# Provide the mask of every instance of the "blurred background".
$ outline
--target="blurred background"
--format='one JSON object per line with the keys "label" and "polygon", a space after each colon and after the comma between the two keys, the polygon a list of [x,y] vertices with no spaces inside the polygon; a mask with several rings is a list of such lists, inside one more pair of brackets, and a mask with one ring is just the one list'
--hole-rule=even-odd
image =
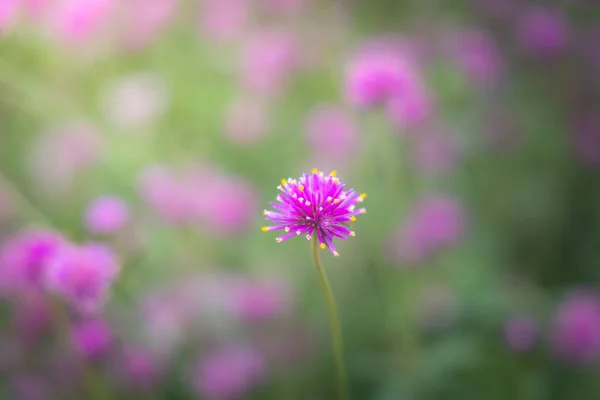
{"label": "blurred background", "polygon": [[28,400],[53,399],[225,399],[335,400],[336,384],[327,311],[310,255],[310,243],[298,237],[277,245],[274,233],[262,233],[263,211],[275,198],[280,180],[312,170],[336,171],[346,186],[369,194],[364,203],[368,211],[353,224],[356,236],[336,243],[340,258],[325,250],[321,256],[340,307],[351,398],[381,400],[454,399],[600,399],[600,22],[600,4],[594,0],[527,1],[523,0],[327,0],[0,0],[0,399]]}

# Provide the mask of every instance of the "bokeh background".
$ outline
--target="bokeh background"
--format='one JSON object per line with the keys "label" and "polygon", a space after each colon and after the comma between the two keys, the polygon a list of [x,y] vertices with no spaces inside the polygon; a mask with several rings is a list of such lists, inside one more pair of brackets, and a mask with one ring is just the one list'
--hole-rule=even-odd
{"label": "bokeh background", "polygon": [[0,398],[19,400],[62,399],[336,399],[336,385],[327,312],[310,255],[310,243],[301,237],[277,244],[274,232],[262,233],[263,211],[276,198],[279,181],[311,170],[336,171],[343,182],[368,196],[364,203],[368,212],[353,223],[356,236],[336,243],[340,258],[321,252],[341,313],[351,398],[381,400],[446,399],[600,399],[600,74],[600,4],[595,1],[436,0],[0,0]]}

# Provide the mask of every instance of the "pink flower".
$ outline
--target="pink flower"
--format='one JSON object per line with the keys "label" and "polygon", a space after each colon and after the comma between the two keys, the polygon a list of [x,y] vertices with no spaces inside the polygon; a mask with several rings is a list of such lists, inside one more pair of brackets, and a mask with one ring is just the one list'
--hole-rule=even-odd
{"label": "pink flower", "polygon": [[306,128],[306,135],[314,153],[322,153],[341,162],[345,159],[354,159],[355,154],[359,144],[359,133],[355,121],[348,111],[335,106],[325,105],[314,108],[309,116]]}
{"label": "pink flower", "polygon": [[8,30],[14,22],[16,18],[18,12],[21,5],[21,0],[3,0],[0,3],[0,34],[1,34]]}
{"label": "pink flower", "polygon": [[234,143],[240,145],[247,145],[257,142],[264,137],[269,128],[269,108],[264,102],[258,101],[254,98],[243,98],[232,103],[226,113],[224,127],[226,136]]}
{"label": "pink flower", "polygon": [[121,363],[123,370],[123,377],[127,383],[136,388],[141,389],[147,389],[152,387],[160,378],[161,373],[160,370],[159,361],[155,359],[156,357],[147,350],[137,347],[127,347],[123,352],[123,359]]}
{"label": "pink flower", "polygon": [[578,363],[586,363],[597,361],[600,357],[600,297],[594,291],[579,290],[571,293],[557,308],[554,326],[552,333],[552,344],[557,355],[565,360]]}
{"label": "pink flower", "polygon": [[535,323],[531,317],[522,315],[511,317],[504,327],[504,332],[505,340],[510,349],[516,352],[523,352],[531,349],[535,343],[536,335],[536,328]]}
{"label": "pink flower", "polygon": [[494,83],[499,77],[502,70],[502,60],[500,52],[494,40],[483,30],[471,29],[465,29],[449,37],[448,50],[450,55],[464,72],[469,79],[478,84]]}
{"label": "pink flower", "polygon": [[79,246],[75,245],[65,246],[53,258],[49,263],[46,272],[46,286],[52,291],[60,295],[78,309],[83,312],[95,312],[102,306],[108,295],[110,287],[121,271],[116,257],[110,249],[104,245],[93,243],[89,243]]}
{"label": "pink flower", "polygon": [[94,233],[101,234],[108,234],[113,233],[121,229],[127,224],[129,217],[129,209],[126,203],[120,197],[114,196],[106,195],[97,198],[89,205],[85,213],[85,224],[88,230]]}
{"label": "pink flower", "polygon": [[274,30],[255,32],[243,45],[240,63],[242,85],[252,91],[259,93],[272,94],[280,92],[285,86],[297,63],[298,51],[296,40],[289,32]]}
{"label": "pink flower", "polygon": [[67,0],[57,4],[52,10],[50,23],[52,31],[63,43],[70,44],[78,44],[91,40],[105,25],[108,21],[115,5],[113,0]]}
{"label": "pink flower", "polygon": [[91,320],[89,321],[85,321],[74,326],[71,332],[71,338],[72,346],[83,356],[88,359],[95,360],[105,355],[110,348],[113,342],[113,337],[111,328],[105,321],[99,320]]}
{"label": "pink flower", "polygon": [[217,399],[221,400],[238,398],[246,393],[259,381],[264,377],[266,370],[265,359],[256,349],[236,346],[213,351],[202,357],[192,372],[192,385],[199,395],[204,396],[208,399]]}
{"label": "pink flower", "polygon": [[530,53],[537,55],[553,55],[563,50],[567,45],[569,41],[570,29],[566,20],[558,11],[539,5],[535,5],[529,7],[524,10],[517,21],[516,30],[517,38],[523,48]]}
{"label": "pink flower", "polygon": [[420,171],[424,173],[439,174],[452,170],[452,168],[456,163],[459,155],[457,146],[452,136],[447,133],[442,133],[425,132],[415,136],[412,148],[412,154],[415,166]]}
{"label": "pink flower", "polygon": [[15,328],[18,333],[20,339],[31,346],[41,339],[51,326],[52,318],[52,312],[48,298],[39,293],[32,293],[17,304],[14,315],[14,320]]}
{"label": "pink flower", "polygon": [[387,113],[393,125],[402,130],[412,128],[420,124],[428,117],[432,114],[434,107],[433,99],[422,87],[415,87],[409,92],[392,98],[387,108]]}
{"label": "pink flower", "polygon": [[130,0],[123,2],[124,8],[124,31],[122,34],[121,40],[128,49],[136,51],[146,47],[161,34],[172,20],[175,15],[178,4],[177,0]]}
{"label": "pink flower", "polygon": [[202,3],[200,14],[200,27],[204,33],[213,40],[222,41],[239,38],[247,27],[250,16],[249,2],[246,0],[207,0]]}
{"label": "pink flower", "polygon": [[289,288],[284,285],[280,282],[270,281],[256,282],[246,281],[236,285],[233,289],[233,304],[234,312],[244,319],[250,321],[270,319],[282,313],[289,304]]}
{"label": "pink flower", "polygon": [[363,49],[352,58],[346,67],[345,88],[346,99],[352,104],[359,107],[371,107],[387,103],[391,98],[403,98],[413,92],[415,87],[420,85],[413,61],[409,55],[389,46],[374,46]]}
{"label": "pink flower", "polygon": [[103,152],[102,136],[95,126],[87,122],[75,122],[43,133],[35,144],[32,155],[33,166],[33,172],[38,181],[46,185],[48,190],[57,191],[67,191],[78,176],[100,160]]}
{"label": "pink flower", "polygon": [[19,295],[32,290],[40,289],[44,275],[48,267],[49,262],[60,252],[62,247],[66,245],[62,238],[56,233],[48,231],[30,231],[21,234],[5,242],[0,251],[0,293],[15,295]]}
{"label": "pink flower", "polygon": [[389,254],[392,259],[399,262],[418,263],[423,261],[429,256],[442,249],[452,245],[458,241],[464,233],[465,227],[465,217],[463,208],[455,199],[445,196],[432,196],[421,201],[416,207],[408,219],[392,237],[389,243]]}
{"label": "pink flower", "polygon": [[600,166],[600,117],[595,113],[591,113],[580,116],[578,120],[575,121],[575,126],[571,136],[572,143],[575,153],[582,163],[591,166]]}

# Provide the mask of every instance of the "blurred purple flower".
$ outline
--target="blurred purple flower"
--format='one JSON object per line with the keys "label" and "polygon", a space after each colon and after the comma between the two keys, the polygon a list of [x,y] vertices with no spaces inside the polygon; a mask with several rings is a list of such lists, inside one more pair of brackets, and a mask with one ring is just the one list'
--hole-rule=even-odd
{"label": "blurred purple flower", "polygon": [[493,83],[497,81],[503,69],[503,62],[500,51],[492,37],[485,31],[472,28],[470,29],[464,29],[450,36],[447,43],[449,55],[457,64],[471,81],[480,84],[484,84]]}
{"label": "blurred purple flower", "polygon": [[73,327],[71,333],[71,343],[74,349],[80,354],[87,359],[94,360],[101,358],[108,352],[112,345],[113,341],[113,335],[110,326],[107,322],[100,320],[90,320],[81,322]]}
{"label": "blurred purple flower", "polygon": [[126,383],[137,389],[150,389],[160,378],[160,369],[159,362],[153,354],[148,350],[137,347],[126,347],[123,352],[123,359],[120,363],[123,369],[122,375]]}
{"label": "blurred purple flower", "polygon": [[139,189],[141,197],[148,203],[161,218],[171,223],[179,223],[187,221],[191,218],[193,212],[191,206],[192,188],[176,176],[174,172],[166,166],[158,165],[152,165],[142,171],[139,178]]}
{"label": "blurred purple flower", "polygon": [[350,222],[354,222],[357,216],[366,213],[365,208],[355,209],[356,205],[362,202],[366,195],[357,193],[353,189],[345,190],[345,184],[341,183],[334,171],[327,176],[315,168],[310,175],[304,174],[298,180],[292,179],[282,180],[282,184],[278,187],[281,193],[277,197],[277,202],[269,202],[277,211],[264,211],[265,219],[275,224],[274,226],[266,226],[262,228],[263,232],[278,230],[284,230],[285,234],[275,239],[278,243],[299,235],[304,234],[309,241],[315,233],[322,249],[328,248],[335,256],[339,255],[333,244],[333,238],[346,239],[355,234],[346,227]]}
{"label": "blurred purple flower", "polygon": [[392,237],[388,244],[389,255],[392,260],[400,262],[417,263],[422,262],[427,257],[441,249],[452,245],[457,242],[464,233],[465,227],[465,217],[463,207],[456,199],[446,196],[431,196],[421,201],[412,212],[408,219]]}
{"label": "blurred purple flower", "polygon": [[94,38],[106,25],[111,18],[111,14],[115,9],[115,4],[114,0],[66,0],[61,2],[57,2],[50,11],[49,18],[51,33],[57,37],[62,43],[69,44],[80,44],[88,41]]}
{"label": "blurred purple flower", "polygon": [[589,113],[581,116],[576,120],[571,137],[572,145],[576,155],[580,160],[583,163],[590,166],[600,166],[600,116],[596,113]]}
{"label": "blurred purple flower", "polygon": [[415,137],[412,148],[413,161],[417,169],[423,173],[438,174],[452,170],[458,159],[459,155],[457,146],[452,137],[449,133],[441,133],[425,132]]}
{"label": "blurred purple flower", "polygon": [[269,319],[279,315],[288,307],[290,302],[289,287],[282,282],[272,281],[252,282],[254,281],[245,281],[236,285],[233,290],[233,311],[245,320],[252,321]]}
{"label": "blurred purple flower", "polygon": [[24,291],[41,288],[42,279],[49,262],[61,249],[65,244],[62,238],[57,234],[51,231],[35,230],[20,234],[5,242],[0,250],[0,293],[15,295],[21,294]]}
{"label": "blurred purple flower", "polygon": [[504,339],[508,347],[515,352],[524,352],[530,350],[534,345],[536,338],[536,325],[534,320],[528,315],[518,315],[510,318],[506,323],[504,327]]}
{"label": "blurred purple flower", "polygon": [[264,137],[269,128],[269,108],[267,104],[254,98],[243,98],[235,101],[231,104],[225,115],[224,127],[225,133],[231,142],[240,145],[246,145],[255,143]]}
{"label": "blurred purple flower", "polygon": [[516,30],[517,38],[522,47],[527,51],[535,55],[553,55],[563,50],[568,44],[570,35],[568,23],[564,17],[556,10],[539,5],[533,5],[523,10],[517,21]]}
{"label": "blurred purple flower", "polygon": [[101,244],[88,243],[80,246],[64,246],[48,265],[46,273],[46,284],[50,290],[60,295],[78,309],[85,313],[97,311],[103,304],[107,297],[110,287],[121,271],[115,255],[109,248]]}
{"label": "blurred purple flower", "polygon": [[554,324],[551,336],[552,345],[556,354],[567,361],[579,363],[587,363],[597,361],[600,357],[600,298],[596,292],[583,290],[572,291],[557,307]]}
{"label": "blurred purple flower", "polygon": [[179,3],[177,0],[129,0],[123,3],[124,9],[122,10],[124,15],[123,31],[120,39],[128,50],[138,51],[145,48],[161,34],[174,17]]}
{"label": "blurred purple flower", "polygon": [[75,122],[41,134],[39,139],[35,144],[32,154],[32,165],[34,176],[46,189],[58,192],[69,190],[76,177],[101,159],[103,148],[102,137],[95,126],[87,122]]}
{"label": "blurred purple flower", "polygon": [[401,130],[413,128],[421,123],[432,114],[435,106],[431,95],[423,88],[419,86],[415,86],[404,94],[392,98],[389,103],[387,109],[387,113],[392,123],[397,129]]}
{"label": "blurred purple flower", "polygon": [[105,195],[97,198],[91,202],[86,210],[84,219],[86,228],[91,232],[98,234],[109,234],[121,230],[127,223],[129,219],[129,208],[123,199],[119,197],[110,195]]}
{"label": "blurred purple flower", "polygon": [[200,27],[203,33],[213,40],[219,41],[223,41],[240,38],[247,27],[250,17],[250,3],[246,0],[208,0],[201,3],[200,18]]}
{"label": "blurred purple flower", "polygon": [[11,26],[15,20],[21,4],[20,5],[21,0],[3,0],[0,4],[0,33],[6,32]]}
{"label": "blurred purple flower", "polygon": [[29,345],[33,345],[44,336],[51,326],[52,318],[52,312],[49,299],[41,293],[34,293],[29,294],[16,305],[14,312],[14,326],[19,338]]}
{"label": "blurred purple flower", "polygon": [[161,76],[148,72],[142,72],[121,79],[108,86],[102,100],[105,114],[108,120],[118,127],[125,129],[137,128],[146,126],[154,122],[161,117],[167,108],[170,102],[168,85]]}
{"label": "blurred purple flower", "polygon": [[281,30],[265,30],[255,32],[244,42],[241,52],[240,69],[242,85],[250,91],[268,95],[280,93],[287,84],[288,80],[298,61],[298,45],[295,38],[291,33]]}
{"label": "blurred purple flower", "polygon": [[346,68],[345,87],[345,97],[352,104],[359,107],[372,107],[386,104],[390,99],[394,99],[410,97],[416,87],[420,87],[419,77],[413,61],[409,55],[388,45],[367,45],[350,60]]}
{"label": "blurred purple flower", "polygon": [[10,382],[12,399],[17,400],[50,400],[54,398],[52,391],[53,387],[41,375],[30,373],[20,373],[12,377]]}
{"label": "blurred purple flower", "polygon": [[314,109],[309,116],[307,123],[306,131],[307,137],[314,153],[325,158],[333,159],[335,164],[342,165],[353,160],[359,143],[359,134],[355,122],[350,114],[345,110],[335,106],[323,105]]}
{"label": "blurred purple flower", "polygon": [[193,186],[198,189],[193,198],[193,210],[196,216],[207,228],[211,232],[218,235],[232,235],[241,233],[248,228],[253,220],[253,211],[258,205],[257,193],[253,185],[247,180],[222,173],[217,170],[210,172],[210,166],[208,171],[199,171],[198,180],[192,176],[190,183],[197,182],[200,186]]}
{"label": "blurred purple flower", "polygon": [[253,348],[241,347],[231,347],[217,350],[202,357],[192,371],[192,385],[197,392],[208,399],[223,400],[238,398],[246,393],[263,378],[266,372],[266,364],[263,355]]}

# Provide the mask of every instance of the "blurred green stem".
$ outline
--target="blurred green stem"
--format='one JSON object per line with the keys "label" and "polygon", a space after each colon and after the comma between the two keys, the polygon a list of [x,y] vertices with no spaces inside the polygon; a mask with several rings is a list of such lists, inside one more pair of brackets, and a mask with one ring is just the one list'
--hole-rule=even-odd
{"label": "blurred green stem", "polygon": [[343,352],[343,344],[340,320],[333,292],[325,271],[320,261],[319,253],[319,241],[315,232],[312,241],[312,255],[326,301],[328,309],[332,336],[334,355],[336,365],[338,382],[338,394],[340,400],[345,400],[349,399],[348,388]]}

